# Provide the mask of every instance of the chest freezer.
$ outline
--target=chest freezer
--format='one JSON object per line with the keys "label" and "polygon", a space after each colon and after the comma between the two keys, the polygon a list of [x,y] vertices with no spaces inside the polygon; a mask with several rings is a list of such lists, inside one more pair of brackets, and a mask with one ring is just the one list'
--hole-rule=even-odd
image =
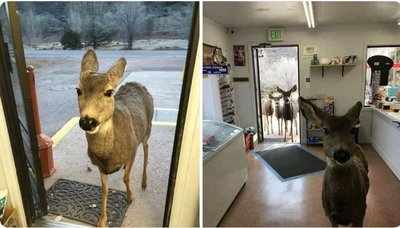
{"label": "chest freezer", "polygon": [[222,122],[204,120],[203,123],[203,210],[204,226],[211,227],[216,227],[232,203],[247,179],[248,172],[243,131],[241,128]]}

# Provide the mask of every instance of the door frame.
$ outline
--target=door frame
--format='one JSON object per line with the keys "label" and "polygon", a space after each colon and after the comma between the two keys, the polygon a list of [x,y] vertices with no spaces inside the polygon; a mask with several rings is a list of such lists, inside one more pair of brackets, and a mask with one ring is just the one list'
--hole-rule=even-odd
{"label": "door frame", "polygon": [[[260,102],[257,108],[257,100],[255,100],[257,125],[257,132],[259,132],[261,127],[261,132],[262,132],[261,136],[257,136],[259,144],[260,143],[264,141],[263,127],[262,112],[261,96],[260,85],[259,62],[258,53],[257,55],[257,69],[254,68],[256,68],[254,63],[253,54],[252,57],[253,65],[253,69],[254,91],[254,95],[256,99],[258,98]],[[296,47],[297,49],[297,60],[298,73],[297,84],[299,97],[301,96],[300,63],[300,45],[298,44],[283,44],[273,45],[270,43],[264,43],[260,44],[251,46],[252,54],[255,51],[259,52],[258,51],[259,48],[263,48],[286,47]],[[301,143],[301,138],[302,133],[301,128],[302,130],[302,125],[300,119],[301,115],[300,114],[298,122],[299,126],[298,133],[299,131],[299,143]],[[258,123],[258,119],[261,118],[261,126]],[[257,80],[258,86],[258,92],[257,94],[256,82]],[[261,115],[260,117],[259,115],[259,111]],[[256,74],[256,69],[257,71],[257,77]]]}
{"label": "door frame", "polygon": [[192,81],[194,76],[200,77],[200,73],[195,71],[195,66],[197,51],[199,44],[199,37],[200,33],[199,28],[200,23],[199,20],[199,3],[194,1],[193,6],[193,13],[191,27],[186,58],[185,67],[183,75],[183,81],[181,91],[178,115],[177,120],[174,141],[173,149],[170,167],[167,192],[165,205],[164,210],[163,227],[168,227],[170,223],[171,214],[177,176],[183,136],[186,119],[187,110],[189,102],[189,97],[191,89]]}
{"label": "door frame", "polygon": [[37,178],[35,183],[38,191],[38,195],[40,199],[39,204],[39,211],[35,211],[33,200],[33,195],[31,191],[32,187],[29,177],[29,171],[27,165],[28,161],[23,143],[22,135],[19,123],[17,107],[15,102],[14,91],[11,80],[10,74],[10,69],[8,63],[8,50],[4,45],[2,29],[0,24],[0,69],[3,75],[8,75],[8,77],[0,77],[0,97],[4,105],[4,109],[7,126],[9,133],[12,150],[22,198],[27,225],[31,227],[33,220],[47,214],[47,199],[42,176],[41,165],[39,157],[38,142],[36,136],[36,130],[34,126],[34,119],[32,109],[32,99],[28,89],[28,78],[26,72],[26,66],[22,41],[19,17],[15,2],[7,2],[4,6],[7,10],[11,33],[11,37],[13,45],[15,56],[17,72],[15,72],[19,77],[22,95],[24,100],[24,108],[27,120],[31,149],[30,153],[32,153],[34,173]]}

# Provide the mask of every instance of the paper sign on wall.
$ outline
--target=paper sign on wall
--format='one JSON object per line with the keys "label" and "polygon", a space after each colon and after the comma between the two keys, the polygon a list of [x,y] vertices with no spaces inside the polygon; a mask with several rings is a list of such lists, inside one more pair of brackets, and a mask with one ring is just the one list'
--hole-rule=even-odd
{"label": "paper sign on wall", "polygon": [[318,54],[318,47],[314,45],[305,45],[303,48],[303,56],[311,56],[315,54]]}

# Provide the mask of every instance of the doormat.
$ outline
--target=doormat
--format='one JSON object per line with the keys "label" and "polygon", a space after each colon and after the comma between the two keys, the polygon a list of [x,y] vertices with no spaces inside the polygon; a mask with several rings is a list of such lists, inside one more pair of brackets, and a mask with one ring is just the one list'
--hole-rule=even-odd
{"label": "doormat", "polygon": [[263,160],[266,165],[270,167],[279,178],[280,180],[285,181],[301,177],[307,174],[313,173],[324,170],[326,166],[326,162],[322,160],[306,150],[300,145],[291,145],[287,146],[283,146],[275,148],[262,151],[255,152],[257,156],[258,156]]}
{"label": "doormat", "polygon": [[[100,217],[101,205],[101,187],[93,185],[70,180],[64,179],[58,179],[50,188],[47,192],[48,208],[50,213],[58,215],[90,224],[96,225]],[[108,188],[109,190],[107,205],[108,223],[110,227],[116,227],[121,226],[126,212],[129,205],[127,202],[127,195],[125,192]]]}

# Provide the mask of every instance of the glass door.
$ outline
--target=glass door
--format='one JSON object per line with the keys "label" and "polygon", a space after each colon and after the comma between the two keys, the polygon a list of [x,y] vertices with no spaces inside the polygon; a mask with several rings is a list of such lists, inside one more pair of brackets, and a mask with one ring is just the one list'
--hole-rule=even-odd
{"label": "glass door", "polygon": [[38,151],[38,146],[34,124],[34,119],[31,107],[31,98],[28,89],[25,60],[19,24],[19,16],[14,3],[10,2],[2,5],[0,9],[0,43],[1,75],[0,82],[1,98],[4,104],[6,119],[11,141],[22,196],[28,224],[30,226],[34,219],[47,214],[47,208],[46,195],[43,183],[42,175]]}
{"label": "glass door", "polygon": [[[253,61],[256,105],[257,113],[257,128],[260,143],[265,139],[269,142],[286,142],[289,137],[291,142],[299,143],[300,137],[300,125],[297,100],[299,96],[299,74],[298,49],[298,45],[289,45],[271,46],[267,44],[261,44],[252,48],[253,56]],[[284,105],[289,105],[293,118],[286,120],[287,127],[286,131],[283,116]],[[290,95],[283,96],[283,92]],[[270,111],[266,111],[268,105]]]}
{"label": "glass door", "polygon": [[262,53],[258,47],[252,47],[252,52],[253,68],[254,84],[256,108],[257,120],[257,136],[258,142],[263,142],[264,138],[262,115],[261,96],[260,89],[259,62],[259,58]]}

